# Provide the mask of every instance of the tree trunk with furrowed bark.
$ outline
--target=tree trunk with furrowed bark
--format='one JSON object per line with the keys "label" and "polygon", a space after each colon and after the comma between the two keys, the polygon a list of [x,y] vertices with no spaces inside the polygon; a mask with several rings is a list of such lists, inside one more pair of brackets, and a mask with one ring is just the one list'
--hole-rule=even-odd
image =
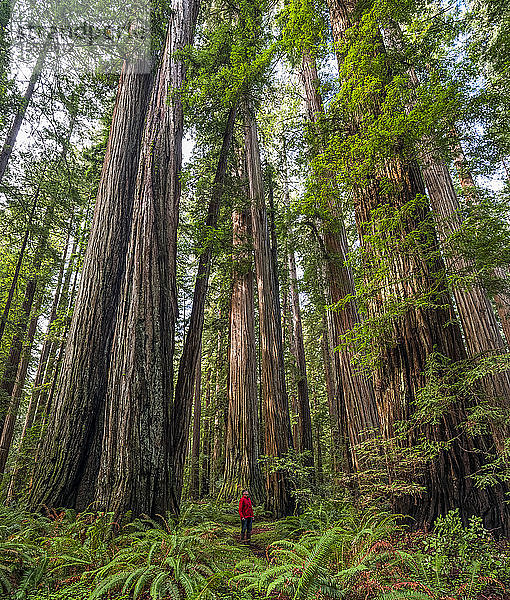
{"label": "tree trunk with furrowed bark", "polygon": [[131,217],[141,140],[151,78],[141,65],[125,64],[121,75],[104,164],[99,187],[92,227],[84,260],[82,273],[55,401],[47,417],[47,428],[40,450],[30,497],[31,507],[36,508],[41,505],[86,508],[94,499],[101,449],[102,423],[114,326],[122,281],[131,224]]}
{"label": "tree trunk with furrowed bark", "polygon": [[[419,148],[419,157],[424,181],[429,197],[446,266],[450,273],[469,274],[474,268],[464,256],[449,247],[450,240],[462,227],[461,207],[448,167],[441,159],[432,139],[428,137],[421,140]],[[469,356],[475,357],[481,355],[495,354],[507,351],[507,346],[500,331],[497,317],[490,299],[484,287],[475,282],[467,286],[456,285],[453,290],[455,302],[460,319]],[[482,387],[488,399],[504,406],[510,406],[510,372],[500,372],[488,375],[481,380]],[[454,149],[456,165],[459,171],[460,181],[468,202],[473,200],[475,185],[469,171],[465,169],[462,149],[458,143]],[[397,23],[391,22],[383,31],[385,46],[393,50],[403,50],[402,34]],[[493,424],[492,429],[494,439],[499,450],[504,448],[507,431],[499,424]],[[414,70],[411,66],[408,70],[411,86],[417,87],[420,83]]]}
{"label": "tree trunk with furrowed bark", "polygon": [[253,281],[253,261],[250,250],[251,220],[249,209],[233,211],[233,278],[230,314],[229,372],[228,387],[228,411],[225,447],[225,466],[223,482],[220,496],[229,501],[240,496],[240,492],[246,488],[250,490],[254,502],[259,503],[264,499],[263,482],[258,462],[259,454],[259,429],[257,404],[257,378]]}
{"label": "tree trunk with furrowed bark", "polygon": [[[280,309],[275,286],[274,262],[272,258],[268,224],[265,204],[257,129],[255,119],[246,105],[245,110],[245,150],[251,209],[256,278],[257,279],[260,333],[261,360],[265,453],[270,458],[283,458],[293,445],[292,438],[283,357],[283,346]],[[278,517],[292,514],[294,502],[291,494],[290,483],[284,470],[278,469],[272,472],[268,471],[266,479],[266,500],[268,509]]]}
{"label": "tree trunk with furrowed bark", "polygon": [[[419,391],[427,382],[424,372],[431,355],[436,351],[454,362],[466,356],[459,327],[453,320],[453,309],[443,276],[444,265],[437,252],[437,244],[428,206],[420,204],[401,216],[393,231],[385,227],[377,231],[383,243],[390,243],[393,250],[390,257],[384,256],[370,240],[375,228],[374,216],[383,206],[388,210],[399,211],[424,195],[425,191],[418,164],[407,156],[398,154],[381,160],[362,182],[353,185],[356,220],[365,255],[365,276],[369,284],[371,270],[383,264],[384,270],[377,280],[377,289],[367,301],[369,319],[385,318],[384,311],[390,309],[394,298],[406,302],[405,310],[386,324],[385,340],[377,343],[378,360],[374,366],[374,388],[381,418],[383,436],[390,440],[395,434],[395,424],[399,421],[408,421],[412,415]],[[399,510],[414,517],[418,526],[431,526],[436,517],[453,508],[459,508],[463,521],[473,514],[482,515],[486,526],[505,534],[508,530],[508,512],[502,501],[503,486],[482,490],[475,488],[469,476],[480,468],[482,459],[476,450],[486,451],[490,442],[485,438],[471,438],[459,427],[464,415],[463,399],[458,399],[455,407],[446,409],[435,424],[422,424],[406,440],[412,446],[420,433],[430,440],[451,440],[450,448],[441,450],[423,471],[419,478],[426,491],[423,496],[405,496],[395,505]],[[357,3],[347,0],[328,0],[334,40],[339,46],[348,28],[351,32],[350,39],[355,44],[360,27],[354,16]],[[349,134],[356,134],[362,126],[364,114],[378,116],[382,93],[377,91],[363,100],[363,105],[352,111],[345,126]],[[376,59],[380,71],[380,61],[386,60],[382,39],[375,36],[372,53],[363,68]],[[423,295],[433,294],[434,302],[425,306],[413,301]],[[404,251],[409,235],[419,242],[412,252]],[[339,53],[339,63],[343,62],[344,56]]]}
{"label": "tree trunk with furrowed bark", "polygon": [[126,266],[117,315],[110,366],[101,459],[95,497],[97,505],[118,515],[131,510],[133,515],[155,515],[178,510],[178,482],[172,480],[172,438],[171,413],[173,394],[173,365],[175,326],[177,317],[176,262],[177,233],[181,187],[182,145],[184,122],[182,100],[179,92],[185,81],[186,65],[177,54],[192,42],[199,4],[198,0],[177,0],[173,5],[161,61],[154,82],[143,134],[129,242],[126,253]]}

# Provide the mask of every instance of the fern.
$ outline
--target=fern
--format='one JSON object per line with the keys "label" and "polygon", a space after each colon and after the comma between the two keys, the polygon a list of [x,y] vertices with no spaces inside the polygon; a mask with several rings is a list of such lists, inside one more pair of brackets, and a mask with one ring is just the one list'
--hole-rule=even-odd
{"label": "fern", "polygon": [[200,531],[192,530],[183,530],[169,531],[160,527],[146,530],[146,521],[140,524],[141,529],[136,529],[117,538],[118,552],[107,564],[95,571],[93,575],[96,586],[92,598],[102,598],[106,593],[120,588],[123,593],[127,593],[135,600],[147,591],[154,600],[168,595],[181,600],[194,598],[200,590],[206,587],[208,577],[219,569],[213,557],[215,553],[221,555],[221,545],[203,539]]}

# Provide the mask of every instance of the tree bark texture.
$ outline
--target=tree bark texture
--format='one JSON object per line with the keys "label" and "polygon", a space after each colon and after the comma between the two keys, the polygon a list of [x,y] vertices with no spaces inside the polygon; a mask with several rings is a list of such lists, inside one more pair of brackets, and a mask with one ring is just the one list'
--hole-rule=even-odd
{"label": "tree bark texture", "polygon": [[[422,138],[419,150],[419,157],[424,180],[435,219],[438,236],[447,269],[452,273],[470,273],[474,268],[462,255],[449,248],[449,240],[462,228],[462,219],[460,205],[450,173],[445,163],[438,158],[438,153],[431,138]],[[453,292],[469,356],[475,357],[482,354],[507,352],[507,347],[500,331],[498,321],[491,300],[482,285],[475,283],[468,287],[455,285]],[[488,375],[481,382],[487,397],[507,407],[510,402],[510,372],[501,372]],[[456,160],[462,187],[468,199],[472,198],[475,187],[469,171],[462,167],[463,159],[462,149],[459,145],[456,149]],[[391,22],[384,30],[383,35],[386,46],[392,49],[403,50],[402,34],[397,23]],[[506,433],[499,423],[492,426],[494,438],[499,450],[503,450]],[[416,87],[420,84],[414,70],[411,66],[408,71],[412,86]]]}
{"label": "tree bark texture", "polygon": [[251,229],[251,218],[249,210],[236,210],[233,214],[233,278],[230,314],[229,372],[228,385],[228,411],[225,448],[225,465],[223,483],[220,496],[228,501],[238,498],[243,489],[249,489],[254,502],[261,503],[264,499],[264,486],[258,461],[259,455],[259,433],[257,387],[257,377],[253,283],[253,262],[250,249]]}
{"label": "tree bark texture", "polygon": [[[206,246],[200,256],[193,298],[192,309],[182,355],[179,364],[179,369],[175,391],[172,425],[172,448],[173,474],[175,493],[179,500],[181,495],[183,472],[188,444],[189,430],[190,425],[194,375],[198,361],[203,329],[205,304],[207,295],[213,255],[212,241],[208,241]],[[218,217],[228,163],[228,156],[232,141],[237,110],[234,105],[229,113],[212,188],[205,229],[205,234],[211,234],[217,226]]]}
{"label": "tree bark texture", "polygon": [[101,448],[102,423],[114,326],[124,272],[141,140],[151,77],[135,65],[125,64],[119,83],[116,102],[96,203],[91,231],[83,263],[83,270],[66,347],[57,394],[51,411],[48,415],[46,433],[41,445],[30,498],[31,506],[35,508],[40,505],[85,508],[93,501]]}
{"label": "tree bark texture", "polygon": [[[272,258],[264,195],[256,121],[246,106],[245,117],[245,141],[246,161],[250,195],[255,266],[258,292],[260,335],[265,453],[270,458],[283,458],[293,445],[291,431],[288,402],[285,379],[281,317],[275,284],[274,264]],[[282,470],[268,471],[266,481],[267,508],[278,517],[293,513],[294,503],[287,474]]]}
{"label": "tree bark texture", "polygon": [[[349,349],[341,346],[342,336],[358,326],[361,321],[355,299],[332,311],[328,318],[333,351],[333,364],[335,369],[337,383],[334,396],[336,406],[332,413],[339,418],[346,416],[334,426],[334,438],[338,444],[343,444],[345,437],[343,429],[346,425],[350,446],[351,462],[357,465],[356,446],[369,435],[378,430],[380,422],[371,381],[367,375],[360,372],[353,363],[353,356]],[[345,297],[355,295],[355,286],[352,272],[347,262],[349,250],[343,220],[337,217],[335,174],[328,172],[320,173],[320,185],[325,189],[332,218],[330,222],[323,225],[323,242],[326,266],[326,277],[328,284],[331,304],[335,305]],[[318,91],[319,82],[316,65],[309,52],[303,52],[301,76],[306,98],[307,111],[311,122],[316,127],[317,149],[324,149],[326,142],[320,129],[320,120],[324,113],[323,101]]]}
{"label": "tree bark texture", "polygon": [[[384,307],[392,304],[392,298],[409,301],[404,312],[392,320],[384,340],[376,340],[379,358],[374,368],[374,387],[382,423],[383,436],[388,439],[395,435],[394,425],[399,421],[408,421],[413,412],[418,391],[426,385],[425,369],[432,352],[438,352],[454,361],[465,357],[460,330],[453,320],[453,308],[442,275],[444,266],[437,253],[430,213],[427,206],[420,205],[400,218],[398,231],[379,230],[378,235],[394,244],[419,231],[428,231],[420,239],[420,252],[394,251],[374,294],[368,302],[369,317],[378,318],[383,316]],[[459,426],[465,415],[461,398],[454,407],[445,411],[435,425],[423,424],[409,436],[407,443],[412,445],[419,431],[430,440],[452,440],[448,450],[443,450],[430,462],[420,478],[427,491],[425,497],[404,497],[398,504],[398,510],[415,517],[417,526],[431,526],[437,516],[453,508],[459,508],[464,521],[472,514],[482,515],[486,526],[504,533],[508,528],[508,514],[501,500],[503,489],[476,490],[468,476],[481,466],[482,460],[475,449],[487,450],[487,440],[469,438]],[[370,240],[374,225],[372,221],[375,210],[385,206],[398,210],[424,194],[424,187],[417,163],[395,152],[393,156],[382,160],[363,184],[354,187],[353,192],[357,225],[364,248],[370,261],[384,260]],[[343,0],[328,0],[335,43],[340,43],[347,28],[351,28],[355,38],[358,23],[353,18],[354,2]],[[366,99],[366,106],[352,114],[348,125],[350,134],[358,131],[364,114],[378,115],[380,96]],[[434,304],[426,306],[413,303],[411,299],[434,292]],[[381,39],[374,48],[374,57],[384,60],[384,50]]]}
{"label": "tree bark texture", "polygon": [[171,411],[173,392],[173,364],[175,325],[177,317],[176,262],[177,231],[181,188],[182,141],[184,124],[182,101],[179,94],[185,79],[185,64],[176,54],[192,42],[199,4],[197,0],[177,0],[170,18],[161,62],[154,83],[143,135],[137,183],[134,198],[132,226],[126,256],[126,269],[116,322],[109,377],[101,460],[96,497],[97,505],[121,515],[129,510],[135,515],[146,514],[155,515],[178,510],[178,491],[176,483],[171,487]]}

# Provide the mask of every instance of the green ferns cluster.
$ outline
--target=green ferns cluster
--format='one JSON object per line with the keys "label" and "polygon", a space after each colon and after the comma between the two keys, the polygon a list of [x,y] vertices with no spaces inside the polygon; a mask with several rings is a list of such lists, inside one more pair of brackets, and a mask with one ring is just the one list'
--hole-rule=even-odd
{"label": "green ferns cluster", "polygon": [[[510,558],[505,550],[498,548],[477,517],[464,524],[455,510],[438,520],[433,533],[408,533],[400,516],[385,512],[374,506],[362,509],[344,500],[329,500],[312,504],[300,514],[272,523],[258,518],[251,547],[239,545],[229,520],[235,507],[211,503],[188,505],[179,519],[137,520],[121,527],[110,514],[88,512],[77,515],[68,511],[43,517],[12,508],[0,510],[0,598],[7,600],[172,600],[271,600],[331,600],[336,597],[351,600],[384,600],[392,598],[419,598],[476,600],[482,592],[502,599],[510,580]],[[257,526],[266,531],[267,547]]]}

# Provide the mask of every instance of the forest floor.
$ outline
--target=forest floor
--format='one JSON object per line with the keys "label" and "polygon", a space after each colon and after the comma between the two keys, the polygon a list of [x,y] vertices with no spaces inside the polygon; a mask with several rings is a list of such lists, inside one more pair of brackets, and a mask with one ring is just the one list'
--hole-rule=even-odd
{"label": "forest floor", "polygon": [[464,527],[455,511],[438,521],[434,533],[411,532],[399,523],[398,518],[375,507],[361,510],[343,501],[320,502],[297,515],[277,520],[257,509],[250,543],[241,541],[237,506],[210,502],[186,505],[178,519],[168,517],[164,523],[146,518],[120,524],[110,514],[61,511],[42,516],[11,508],[0,508],[0,600],[329,600],[340,597],[350,600],[396,600],[402,598],[421,600],[510,600],[510,544],[506,541],[495,542],[476,518]]}

